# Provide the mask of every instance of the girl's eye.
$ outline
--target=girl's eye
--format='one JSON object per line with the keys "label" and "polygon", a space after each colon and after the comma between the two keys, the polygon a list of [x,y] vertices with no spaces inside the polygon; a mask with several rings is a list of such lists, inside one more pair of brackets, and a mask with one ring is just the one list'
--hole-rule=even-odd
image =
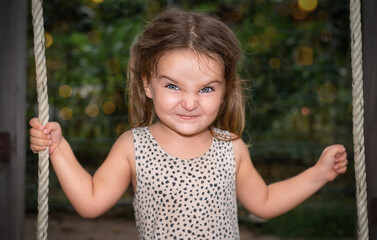
{"label": "girl's eye", "polygon": [[215,90],[211,87],[206,87],[202,88],[199,92],[204,93],[208,93],[213,91]]}
{"label": "girl's eye", "polygon": [[179,89],[176,85],[172,84],[168,84],[167,86],[166,84],[166,88],[173,90],[179,90]]}

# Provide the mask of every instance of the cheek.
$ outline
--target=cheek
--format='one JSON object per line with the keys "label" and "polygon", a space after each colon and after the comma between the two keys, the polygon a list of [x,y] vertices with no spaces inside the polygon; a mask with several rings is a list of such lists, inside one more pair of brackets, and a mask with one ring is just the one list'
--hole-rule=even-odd
{"label": "cheek", "polygon": [[206,109],[208,113],[217,114],[223,101],[222,97],[218,97],[208,100],[206,100],[202,101],[202,103],[203,109]]}
{"label": "cheek", "polygon": [[163,94],[157,94],[153,99],[154,104],[156,109],[168,110],[174,108],[181,103],[179,97],[174,96],[165,94],[161,93]]}

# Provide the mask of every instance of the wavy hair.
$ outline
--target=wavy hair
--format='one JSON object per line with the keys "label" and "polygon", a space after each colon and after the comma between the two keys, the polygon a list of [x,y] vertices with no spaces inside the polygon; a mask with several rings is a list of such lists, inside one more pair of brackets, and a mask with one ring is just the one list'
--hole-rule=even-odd
{"label": "wavy hair", "polygon": [[225,83],[225,96],[217,117],[209,128],[213,136],[217,138],[224,139],[228,137],[218,135],[213,129],[214,127],[226,130],[232,133],[232,139],[239,138],[244,130],[245,120],[245,106],[242,82],[237,73],[237,66],[241,58],[241,49],[238,39],[230,28],[219,20],[204,14],[193,12],[188,12],[175,8],[171,8],[162,12],[150,22],[132,47],[127,71],[128,75],[128,82],[127,86],[128,90],[129,117],[130,127],[139,127],[151,125],[155,119],[154,109],[152,100],[146,97],[142,79],[144,78],[149,80],[156,71],[159,60],[164,53],[176,49],[190,49],[194,52],[210,58],[220,63],[223,67]]}

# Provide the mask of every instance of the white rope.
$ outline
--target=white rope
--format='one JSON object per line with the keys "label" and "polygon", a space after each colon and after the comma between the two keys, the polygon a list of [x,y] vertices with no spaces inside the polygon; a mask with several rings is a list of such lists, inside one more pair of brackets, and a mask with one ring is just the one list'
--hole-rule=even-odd
{"label": "white rope", "polygon": [[[45,58],[45,42],[43,22],[43,15],[42,0],[32,0],[33,29],[34,33],[34,48],[36,68],[36,79],[38,99],[38,119],[41,124],[44,125],[49,121],[49,111],[47,89],[46,61]],[[38,170],[38,208],[37,231],[37,240],[47,240],[48,218],[48,207],[49,163],[49,149],[39,153]]]}
{"label": "white rope", "polygon": [[363,89],[362,49],[361,15],[360,6],[360,0],[350,0],[350,17],[351,39],[352,76],[353,80],[352,82],[353,108],[353,130],[354,152],[355,177],[356,181],[357,212],[358,220],[358,240],[364,240],[369,239],[367,208],[367,192],[366,183],[365,160],[364,137],[364,112]]}

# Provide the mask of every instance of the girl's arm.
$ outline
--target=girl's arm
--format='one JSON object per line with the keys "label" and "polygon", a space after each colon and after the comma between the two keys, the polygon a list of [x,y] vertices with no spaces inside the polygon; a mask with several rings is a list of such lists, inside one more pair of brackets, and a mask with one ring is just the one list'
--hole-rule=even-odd
{"label": "girl's arm", "polygon": [[236,140],[234,143],[235,152],[238,165],[237,170],[237,178],[236,183],[238,199],[245,208],[257,216],[266,219],[272,218],[280,215],[294,208],[316,192],[328,182],[333,180],[340,174],[346,172],[347,161],[346,152],[344,147],[340,145],[334,145],[326,148],[322,153],[316,165],[296,176],[287,180],[275,183],[267,186],[252,164],[247,147],[242,140]]}
{"label": "girl's arm", "polygon": [[49,146],[50,159],[59,181],[66,195],[76,210],[82,217],[89,218],[97,217],[112,207],[120,198],[127,188],[131,180],[131,175],[130,160],[133,156],[133,137],[130,131],[123,134],[114,144],[107,158],[96,172],[93,177],[83,168],[77,160],[68,142],[63,138],[60,125],[54,122],[48,122],[44,128],[35,118],[30,121],[31,128],[30,132],[31,150],[36,153],[45,149]]}

